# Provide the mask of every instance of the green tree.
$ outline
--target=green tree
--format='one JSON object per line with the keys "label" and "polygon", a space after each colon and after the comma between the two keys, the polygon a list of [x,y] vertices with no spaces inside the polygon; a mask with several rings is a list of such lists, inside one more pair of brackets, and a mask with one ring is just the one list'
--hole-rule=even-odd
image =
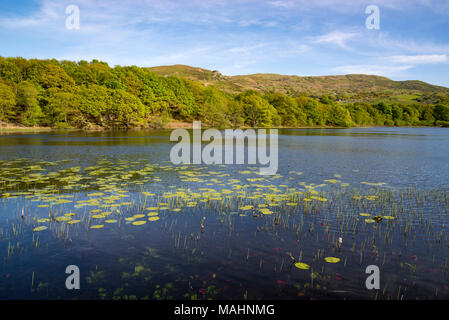
{"label": "green tree", "polygon": [[82,86],[78,88],[77,95],[77,100],[78,106],[80,113],[80,118],[76,120],[78,126],[84,127],[89,125],[89,123],[99,126],[106,127],[107,125],[106,119],[109,109],[111,105],[111,98],[108,89],[105,87],[97,85],[91,85],[88,87]]}
{"label": "green tree", "polygon": [[14,92],[12,87],[1,82],[0,83],[0,121],[11,121],[13,118],[15,114],[14,108],[16,103],[16,96]]}
{"label": "green tree", "polygon": [[211,87],[204,90],[204,99],[201,104],[201,109],[200,114],[204,121],[212,126],[220,127],[224,127],[228,125],[229,121],[225,118],[228,113],[229,101],[224,93],[215,88]]}
{"label": "green tree", "polygon": [[38,96],[39,92],[32,84],[26,81],[20,82],[17,87],[17,105],[22,112],[20,117],[23,124],[30,126],[35,126],[39,124],[41,120],[44,115],[39,104],[39,100]]}
{"label": "green tree", "polygon": [[111,103],[107,118],[108,120],[108,126],[113,127],[123,127],[127,128],[135,126],[142,126],[149,114],[148,109],[141,102],[137,97],[129,93],[122,89],[116,90],[111,90]]}
{"label": "green tree", "polygon": [[442,121],[449,121],[449,106],[441,104],[439,104],[434,107],[434,115],[435,119]]}
{"label": "green tree", "polygon": [[348,110],[345,108],[339,105],[327,105],[326,108],[326,125],[332,125],[344,127],[350,127],[354,125],[350,114]]}
{"label": "green tree", "polygon": [[324,105],[320,103],[316,100],[312,98],[301,96],[296,99],[298,107],[306,114],[307,119],[307,123],[309,126],[313,126],[317,125],[321,126],[325,125],[325,110]]}
{"label": "green tree", "polygon": [[237,96],[236,99],[242,103],[243,107],[243,111],[246,124],[253,127],[268,127],[280,124],[280,118],[275,108],[266,101],[258,92],[254,91],[247,91]]}
{"label": "green tree", "polygon": [[293,98],[289,96],[279,93],[267,93],[264,97],[277,111],[281,119],[281,124],[285,126],[299,126],[307,124],[307,117],[305,113],[298,107],[297,101]]}
{"label": "green tree", "polygon": [[67,74],[63,68],[58,65],[48,64],[42,68],[40,75],[39,82],[44,89],[54,88],[58,88],[67,91],[72,91],[76,82]]}
{"label": "green tree", "polygon": [[62,127],[71,127],[70,121],[78,112],[78,105],[77,96],[70,92],[66,92],[55,88],[49,89],[49,96],[47,105],[43,108],[45,112],[46,118],[48,119],[49,125],[53,126]]}

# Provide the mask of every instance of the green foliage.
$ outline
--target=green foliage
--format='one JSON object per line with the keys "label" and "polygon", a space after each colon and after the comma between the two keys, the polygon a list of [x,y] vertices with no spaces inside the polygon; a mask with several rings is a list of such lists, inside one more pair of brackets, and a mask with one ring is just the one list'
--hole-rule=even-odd
{"label": "green foliage", "polygon": [[263,99],[260,93],[255,91],[247,91],[237,96],[236,100],[242,103],[242,107],[244,116],[244,123],[252,127],[267,127],[279,125],[280,121],[280,118],[276,110],[273,106],[269,104],[267,100]]}
{"label": "green foliage", "polygon": [[16,97],[12,87],[9,86],[1,82],[0,83],[0,121],[9,121],[14,118],[12,117],[15,115],[14,111],[14,107],[16,104]]}
{"label": "green foliage", "polygon": [[35,126],[39,124],[44,115],[39,104],[39,92],[34,85],[27,81],[23,81],[18,84],[17,89],[17,98],[16,103],[18,107],[19,111],[19,118],[22,123],[29,126]]}
{"label": "green foliage", "polygon": [[[190,68],[202,80],[189,80],[177,76],[185,73],[173,73],[169,75],[159,75],[147,68],[117,66],[112,68],[106,63],[98,60],[77,62],[0,57],[0,121],[18,123],[30,126],[36,125],[67,128],[104,128],[163,127],[173,119],[184,121],[200,120],[212,126],[224,128],[244,126],[259,127],[337,126],[342,127],[378,125],[447,125],[449,121],[449,95],[441,89],[434,92],[428,90],[420,94],[403,94],[393,99],[385,99],[391,92],[387,90],[381,91],[365,91],[308,96],[295,90],[287,90],[288,94],[271,91],[263,93],[257,90],[248,90],[232,95],[220,90],[224,86],[204,85],[200,81],[206,81],[217,84],[229,78],[215,72]],[[254,75],[260,81],[274,81],[270,75]],[[369,80],[346,75],[341,81]],[[383,78],[376,79],[382,82],[391,81]],[[365,96],[378,100],[363,100]],[[409,86],[417,83],[403,83]],[[177,66],[183,70],[184,66]]]}
{"label": "green foliage", "polygon": [[284,126],[291,126],[289,127],[302,126],[307,125],[307,117],[305,113],[298,107],[297,101],[293,98],[289,96],[279,93],[268,93],[263,97],[273,106],[274,106],[278,113],[281,118],[281,124]]}
{"label": "green foliage", "polygon": [[52,87],[48,92],[49,96],[47,100],[47,104],[43,108],[44,113],[46,116],[47,124],[51,126],[62,127],[70,127],[69,119],[73,119],[78,109],[77,100],[75,94],[58,89]]}
{"label": "green foliage", "polygon": [[442,121],[449,121],[449,106],[447,105],[440,104],[436,105],[434,109],[434,113],[433,113],[435,118]]}
{"label": "green foliage", "polygon": [[354,124],[350,115],[350,112],[345,107],[338,105],[330,105],[326,110],[326,125],[344,127],[350,127],[354,125]]}

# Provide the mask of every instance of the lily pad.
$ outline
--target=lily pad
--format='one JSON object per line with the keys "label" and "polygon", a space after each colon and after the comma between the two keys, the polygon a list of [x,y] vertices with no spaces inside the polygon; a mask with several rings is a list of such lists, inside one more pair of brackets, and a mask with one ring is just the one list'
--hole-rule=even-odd
{"label": "lily pad", "polygon": [[333,257],[326,257],[325,260],[326,262],[331,263],[337,263],[341,260],[339,258]]}
{"label": "lily pad", "polygon": [[42,231],[48,229],[48,227],[46,226],[40,226],[35,228],[34,227],[33,231]]}
{"label": "lily pad", "polygon": [[310,268],[310,266],[306,264],[301,262],[298,262],[294,264],[295,266],[296,267],[300,269],[306,270]]}

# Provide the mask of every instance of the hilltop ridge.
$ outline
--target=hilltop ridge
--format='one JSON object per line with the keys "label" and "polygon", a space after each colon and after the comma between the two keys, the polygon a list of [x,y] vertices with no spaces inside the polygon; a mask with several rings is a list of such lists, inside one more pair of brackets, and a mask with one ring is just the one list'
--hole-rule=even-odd
{"label": "hilltop ridge", "polygon": [[418,80],[395,81],[385,77],[375,75],[355,74],[340,75],[314,76],[283,75],[271,73],[260,73],[245,75],[226,76],[217,70],[209,70],[201,68],[177,64],[178,65],[159,66],[147,68],[151,71],[163,76],[175,76],[199,82],[207,86],[213,85],[220,89],[229,93],[239,93],[248,90],[254,90],[263,92],[272,91],[288,94],[299,93],[305,93],[317,95],[328,94],[357,94],[369,93],[387,95],[439,92],[444,93],[449,92],[449,88],[434,85]]}

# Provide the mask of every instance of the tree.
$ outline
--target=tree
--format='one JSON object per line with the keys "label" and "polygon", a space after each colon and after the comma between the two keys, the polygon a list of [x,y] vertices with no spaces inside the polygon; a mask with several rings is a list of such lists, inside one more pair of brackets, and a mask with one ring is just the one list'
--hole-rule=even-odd
{"label": "tree", "polygon": [[58,65],[48,64],[41,69],[39,82],[44,89],[54,88],[58,88],[67,91],[72,91],[75,84],[75,81],[67,74],[63,68]]}
{"label": "tree", "polygon": [[229,123],[226,118],[226,114],[228,113],[229,101],[224,93],[215,88],[211,87],[212,88],[207,88],[204,92],[204,99],[201,104],[201,109],[200,113],[205,122],[213,126],[224,127],[228,125]]}
{"label": "tree", "polygon": [[11,86],[5,84],[1,82],[0,83],[0,121],[8,121],[12,120],[15,113],[14,109],[16,102],[16,96]]}
{"label": "tree", "polygon": [[307,120],[308,125],[313,126],[317,125],[321,126],[325,125],[325,109],[323,105],[316,100],[311,98],[302,96],[296,99],[298,107],[306,114]]}
{"label": "tree", "polygon": [[108,126],[113,127],[123,127],[127,128],[139,125],[140,127],[144,122],[148,116],[148,109],[141,102],[137,97],[129,93],[122,89],[117,90],[111,90],[111,103],[107,118],[108,120]]}
{"label": "tree", "polygon": [[442,121],[449,121],[449,106],[441,104],[439,104],[434,107],[434,115],[435,119]]}
{"label": "tree", "polygon": [[82,86],[78,88],[77,93],[77,100],[78,106],[80,113],[80,119],[77,120],[80,126],[86,126],[92,123],[96,125],[105,127],[107,125],[106,121],[106,117],[111,104],[111,99],[107,88],[97,85],[91,85],[88,87]]}
{"label": "tree", "polygon": [[238,127],[243,125],[245,120],[243,114],[243,103],[239,101],[235,100],[231,100],[228,106],[227,114],[226,115],[227,119],[229,119],[230,123],[233,127]]}
{"label": "tree", "polygon": [[17,87],[17,105],[20,109],[22,111],[21,116],[21,122],[26,125],[33,126],[37,126],[44,115],[39,104],[38,96],[39,92],[32,84],[26,81],[22,81]]}
{"label": "tree", "polygon": [[305,113],[298,107],[297,101],[293,98],[289,96],[279,93],[267,93],[264,97],[277,111],[277,112],[281,118],[281,124],[285,126],[293,126],[291,127],[299,126],[307,124],[307,117]]}
{"label": "tree", "polygon": [[55,88],[49,89],[49,96],[47,105],[44,108],[45,114],[51,126],[66,127],[70,127],[69,121],[78,111],[78,103],[75,94],[68,92],[63,91]]}
{"label": "tree", "polygon": [[355,124],[363,126],[366,125],[370,125],[372,124],[372,120],[369,113],[366,110],[366,105],[362,105],[357,103],[356,104],[350,105],[348,110],[350,111],[351,118],[354,122]]}
{"label": "tree", "polygon": [[236,99],[242,103],[243,107],[243,111],[246,124],[253,127],[268,127],[280,124],[280,118],[275,108],[271,105],[264,99],[261,97],[260,93],[250,90],[238,95]]}
{"label": "tree", "polygon": [[332,125],[344,127],[350,127],[354,125],[354,124],[350,115],[349,111],[345,108],[339,105],[327,105],[326,111],[326,125]]}

